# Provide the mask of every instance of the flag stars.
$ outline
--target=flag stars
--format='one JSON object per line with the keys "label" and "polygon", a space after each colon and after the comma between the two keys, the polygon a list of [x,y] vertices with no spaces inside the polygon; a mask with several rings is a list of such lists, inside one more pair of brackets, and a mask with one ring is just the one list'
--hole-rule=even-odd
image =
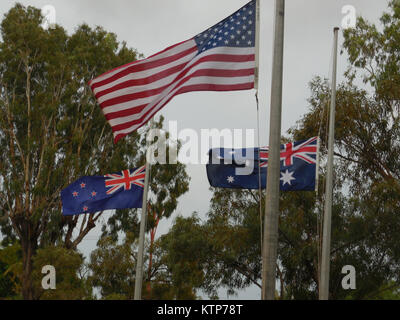
{"label": "flag stars", "polygon": [[280,180],[284,183],[282,183],[284,187],[285,184],[287,184],[291,185],[291,181],[293,180],[297,180],[293,177],[294,172],[289,172],[287,169],[285,173],[281,172],[281,176]]}
{"label": "flag stars", "polygon": [[77,197],[79,193],[75,191],[72,193],[73,197]]}
{"label": "flag stars", "polygon": [[86,186],[86,184],[85,183],[81,183],[80,186],[83,190]]}
{"label": "flag stars", "polygon": [[233,183],[234,181],[234,177],[232,176],[228,176],[227,179],[228,184],[229,183]]}
{"label": "flag stars", "polygon": [[87,212],[89,208],[86,206],[84,206],[83,209],[84,212]]}
{"label": "flag stars", "polygon": [[254,6],[248,5],[229,17],[200,34],[194,38],[199,48],[199,52],[203,52],[213,48],[217,48],[221,46],[234,47],[246,47],[254,45],[254,33],[255,33],[253,21],[255,20],[254,13]]}
{"label": "flag stars", "polygon": [[92,197],[95,197],[97,194],[97,192],[93,191],[91,193]]}

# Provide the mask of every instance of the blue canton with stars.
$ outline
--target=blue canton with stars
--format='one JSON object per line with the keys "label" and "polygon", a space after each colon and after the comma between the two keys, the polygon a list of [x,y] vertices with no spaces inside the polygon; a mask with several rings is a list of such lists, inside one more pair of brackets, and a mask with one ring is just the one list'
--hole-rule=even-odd
{"label": "blue canton with stars", "polygon": [[255,33],[256,17],[255,10],[256,12],[255,1],[251,1],[233,14],[205,31],[197,35],[194,39],[198,47],[199,54],[209,49],[220,47],[255,47]]}

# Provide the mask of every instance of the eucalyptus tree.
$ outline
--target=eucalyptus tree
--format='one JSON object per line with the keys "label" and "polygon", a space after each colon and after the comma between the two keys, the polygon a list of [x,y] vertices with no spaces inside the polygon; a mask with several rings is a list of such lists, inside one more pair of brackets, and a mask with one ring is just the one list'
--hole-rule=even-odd
{"label": "eucalyptus tree", "polygon": [[[39,247],[62,243],[65,247],[74,249],[94,225],[101,213],[83,216],[65,217],[61,215],[60,190],[80,176],[119,171],[135,163],[140,155],[140,141],[138,133],[133,134],[116,145],[112,144],[112,133],[87,84],[90,79],[112,68],[134,60],[138,57],[137,52],[118,42],[115,35],[97,27],[93,29],[83,23],[70,36],[59,24],[46,30],[41,27],[43,19],[38,9],[17,4],[5,14],[1,23],[0,66],[0,220],[4,244],[17,240],[21,243],[23,268],[22,281],[22,294],[25,299],[33,299],[32,278],[32,258]],[[78,231],[75,237],[74,230]]]}

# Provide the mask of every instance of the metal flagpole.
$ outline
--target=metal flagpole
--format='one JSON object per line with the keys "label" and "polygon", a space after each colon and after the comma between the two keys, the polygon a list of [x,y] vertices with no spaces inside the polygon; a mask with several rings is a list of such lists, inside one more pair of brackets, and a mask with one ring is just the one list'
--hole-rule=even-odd
{"label": "metal flagpole", "polygon": [[268,171],[267,179],[266,198],[262,255],[262,299],[267,300],[273,300],[275,297],[275,287],[277,256],[278,234],[280,171],[280,156],[281,122],[282,92],[283,72],[284,27],[285,0],[276,0],[275,5],[275,15],[273,63],[271,93],[270,125],[269,142]]}
{"label": "metal flagpole", "polygon": [[259,85],[259,53],[260,25],[260,0],[256,0],[256,25],[255,44],[255,84],[254,88],[258,91]]}
{"label": "metal flagpole", "polygon": [[318,135],[317,142],[317,148],[316,165],[316,173],[315,186],[316,198],[318,198],[319,180],[319,175],[320,157],[320,138]]}
{"label": "metal flagpole", "polygon": [[333,157],[335,116],[336,98],[336,84],[337,62],[338,32],[339,28],[335,27],[334,30],[334,52],[333,63],[332,86],[331,102],[330,109],[329,130],[328,153],[326,188],[326,194],[323,224],[323,235],[322,254],[321,269],[319,293],[319,300],[329,300],[329,283],[330,261],[331,224],[333,189]]}
{"label": "metal flagpole", "polygon": [[[142,291],[143,271],[143,263],[144,249],[145,235],[147,215],[147,201],[149,185],[149,181],[151,166],[147,153],[149,152],[149,143],[147,140],[146,145],[146,156],[145,179],[144,186],[142,203],[141,220],[140,224],[139,245],[138,249],[136,270],[134,300],[141,300]],[[150,131],[153,127],[153,118],[150,121]]]}
{"label": "metal flagpole", "polygon": [[258,173],[259,195],[259,208],[260,230],[260,247],[262,251],[262,233],[263,235],[262,228],[262,195],[261,178],[260,155],[260,123],[259,118],[260,120],[259,105],[258,93],[259,83],[259,51],[260,29],[260,0],[256,0],[256,23],[255,46],[255,78],[254,87],[256,91],[255,93],[257,112],[257,136],[258,158]]}

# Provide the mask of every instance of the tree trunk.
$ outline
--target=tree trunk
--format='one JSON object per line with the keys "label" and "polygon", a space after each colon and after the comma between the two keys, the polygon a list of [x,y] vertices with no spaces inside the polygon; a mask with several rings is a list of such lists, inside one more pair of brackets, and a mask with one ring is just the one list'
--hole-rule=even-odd
{"label": "tree trunk", "polygon": [[32,259],[35,253],[36,249],[36,243],[31,235],[32,230],[31,225],[28,221],[23,222],[25,231],[21,239],[22,259],[23,264],[22,277],[22,295],[24,300],[31,300],[35,299],[32,278],[32,274],[33,264]]}

